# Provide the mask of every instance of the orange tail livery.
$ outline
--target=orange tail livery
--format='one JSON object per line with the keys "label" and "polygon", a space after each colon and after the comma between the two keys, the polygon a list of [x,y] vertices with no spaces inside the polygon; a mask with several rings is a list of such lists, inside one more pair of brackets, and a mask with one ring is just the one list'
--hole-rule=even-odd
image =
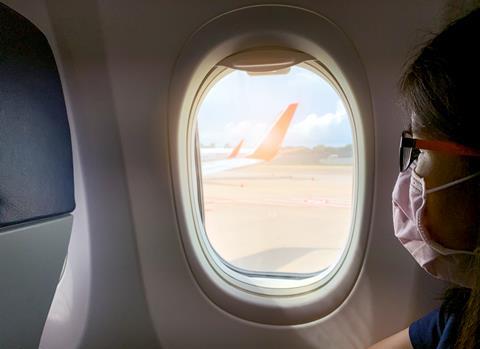
{"label": "orange tail livery", "polygon": [[243,138],[239,143],[233,150],[227,158],[228,159],[232,159],[236,157],[239,153],[244,141]]}
{"label": "orange tail livery", "polygon": [[277,154],[282,145],[285,136],[298,105],[298,103],[291,103],[280,115],[266,135],[253,152],[243,157],[239,157],[240,150],[243,144],[244,140],[241,140],[239,144],[235,147],[228,157],[223,160],[211,161],[202,161],[202,172],[203,176],[208,176],[217,173],[242,167],[254,165],[262,162],[272,160]]}
{"label": "orange tail livery", "polygon": [[262,141],[254,151],[254,152],[246,157],[250,158],[263,160],[269,161],[275,157],[279,150],[285,137],[287,131],[299,103],[291,103],[286,109],[279,117],[273,125]]}

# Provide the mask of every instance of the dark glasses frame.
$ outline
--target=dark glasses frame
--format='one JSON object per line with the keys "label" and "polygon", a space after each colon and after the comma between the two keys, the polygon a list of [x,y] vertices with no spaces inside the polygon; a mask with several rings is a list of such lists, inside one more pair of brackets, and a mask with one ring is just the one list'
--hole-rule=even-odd
{"label": "dark glasses frame", "polygon": [[456,143],[444,141],[423,140],[414,138],[412,138],[410,131],[403,131],[400,139],[399,156],[400,172],[403,172],[408,169],[411,164],[417,159],[420,153],[419,149],[437,151],[456,155],[465,156],[475,156],[480,157],[480,150],[473,149]]}

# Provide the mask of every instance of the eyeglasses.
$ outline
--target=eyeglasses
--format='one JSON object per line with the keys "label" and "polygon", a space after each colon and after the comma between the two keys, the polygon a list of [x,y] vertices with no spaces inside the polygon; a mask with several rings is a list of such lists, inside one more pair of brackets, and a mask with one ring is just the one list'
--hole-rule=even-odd
{"label": "eyeglasses", "polygon": [[436,151],[465,156],[476,156],[480,157],[480,150],[476,150],[456,143],[443,141],[437,141],[423,140],[412,138],[412,134],[408,131],[403,131],[401,136],[399,153],[400,161],[400,171],[402,172],[408,169],[412,162],[414,162],[418,157],[420,153],[420,149]]}

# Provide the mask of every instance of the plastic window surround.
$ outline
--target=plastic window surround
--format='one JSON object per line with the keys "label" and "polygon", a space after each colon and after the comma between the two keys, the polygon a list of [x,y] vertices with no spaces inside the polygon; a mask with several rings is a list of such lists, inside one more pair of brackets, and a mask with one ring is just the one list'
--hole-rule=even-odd
{"label": "plastic window surround", "polygon": [[[351,222],[347,240],[342,252],[334,262],[327,268],[321,271],[313,273],[275,273],[255,272],[236,267],[225,260],[216,252],[210,243],[203,222],[201,208],[203,195],[202,190],[200,161],[198,151],[195,147],[197,140],[196,116],[201,105],[210,88],[228,74],[230,69],[226,66],[238,68],[233,57],[242,55],[246,52],[250,53],[248,59],[253,60],[256,52],[260,52],[260,60],[264,59],[266,48],[259,48],[238,53],[228,57],[223,61],[218,63],[205,78],[198,91],[190,115],[190,124],[188,138],[190,140],[187,157],[189,165],[188,175],[190,179],[191,189],[191,205],[195,219],[196,235],[210,267],[226,282],[240,289],[260,295],[288,296],[310,292],[321,287],[330,281],[341,267],[351,244],[354,227],[357,202],[357,184],[358,178],[356,136],[355,121],[352,117],[352,111],[344,92],[336,79],[321,62],[308,55],[298,51],[282,49],[278,48],[273,60],[278,57],[290,62],[290,66],[297,65],[311,71],[325,79],[341,98],[347,110],[352,129],[354,156],[354,170],[353,197]],[[257,72],[271,70],[275,65],[262,65],[263,70],[257,68]],[[291,51],[294,57],[289,60],[285,59]],[[288,64],[279,64],[280,69],[288,68]],[[249,70],[247,67],[240,70]]]}
{"label": "plastic window surround", "polygon": [[[311,10],[289,5],[252,5],[229,11],[211,19],[199,27],[186,42],[176,60],[169,89],[167,122],[173,195],[181,245],[189,271],[191,287],[198,288],[208,300],[227,313],[242,319],[268,325],[287,325],[302,324],[322,318],[339,308],[346,299],[354,294],[364,264],[372,214],[375,166],[374,123],[369,84],[365,68],[353,42],[341,28],[327,18]],[[353,218],[354,230],[348,252],[341,267],[330,281],[318,289],[292,296],[260,295],[236,286],[235,281],[229,282],[229,276],[221,278],[205,255],[197,235],[196,221],[202,221],[193,215],[192,205],[198,205],[191,199],[196,184],[191,182],[190,172],[195,170],[192,153],[193,146],[187,136],[191,132],[194,101],[200,97],[200,87],[214,77],[208,74],[216,64],[233,53],[264,45],[287,47],[307,53],[321,61],[336,78],[349,102],[356,132],[356,205]],[[151,295],[161,291],[156,283],[146,283]]]}

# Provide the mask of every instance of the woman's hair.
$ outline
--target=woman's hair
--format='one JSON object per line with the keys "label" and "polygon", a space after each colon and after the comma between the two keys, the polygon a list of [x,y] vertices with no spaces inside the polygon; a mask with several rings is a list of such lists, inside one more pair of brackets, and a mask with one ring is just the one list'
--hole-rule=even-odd
{"label": "woman's hair", "polygon": [[[415,115],[413,122],[416,129],[436,139],[448,140],[480,150],[480,50],[478,46],[480,42],[480,7],[466,16],[448,25],[442,32],[427,43],[407,67],[400,81],[400,89],[406,109]],[[446,305],[452,311],[463,313],[455,349],[480,348],[480,248],[480,241],[477,237],[477,247],[471,270],[475,273],[476,282],[469,293],[463,289],[449,290],[446,295]],[[469,168],[479,168],[479,159],[466,162]]]}

